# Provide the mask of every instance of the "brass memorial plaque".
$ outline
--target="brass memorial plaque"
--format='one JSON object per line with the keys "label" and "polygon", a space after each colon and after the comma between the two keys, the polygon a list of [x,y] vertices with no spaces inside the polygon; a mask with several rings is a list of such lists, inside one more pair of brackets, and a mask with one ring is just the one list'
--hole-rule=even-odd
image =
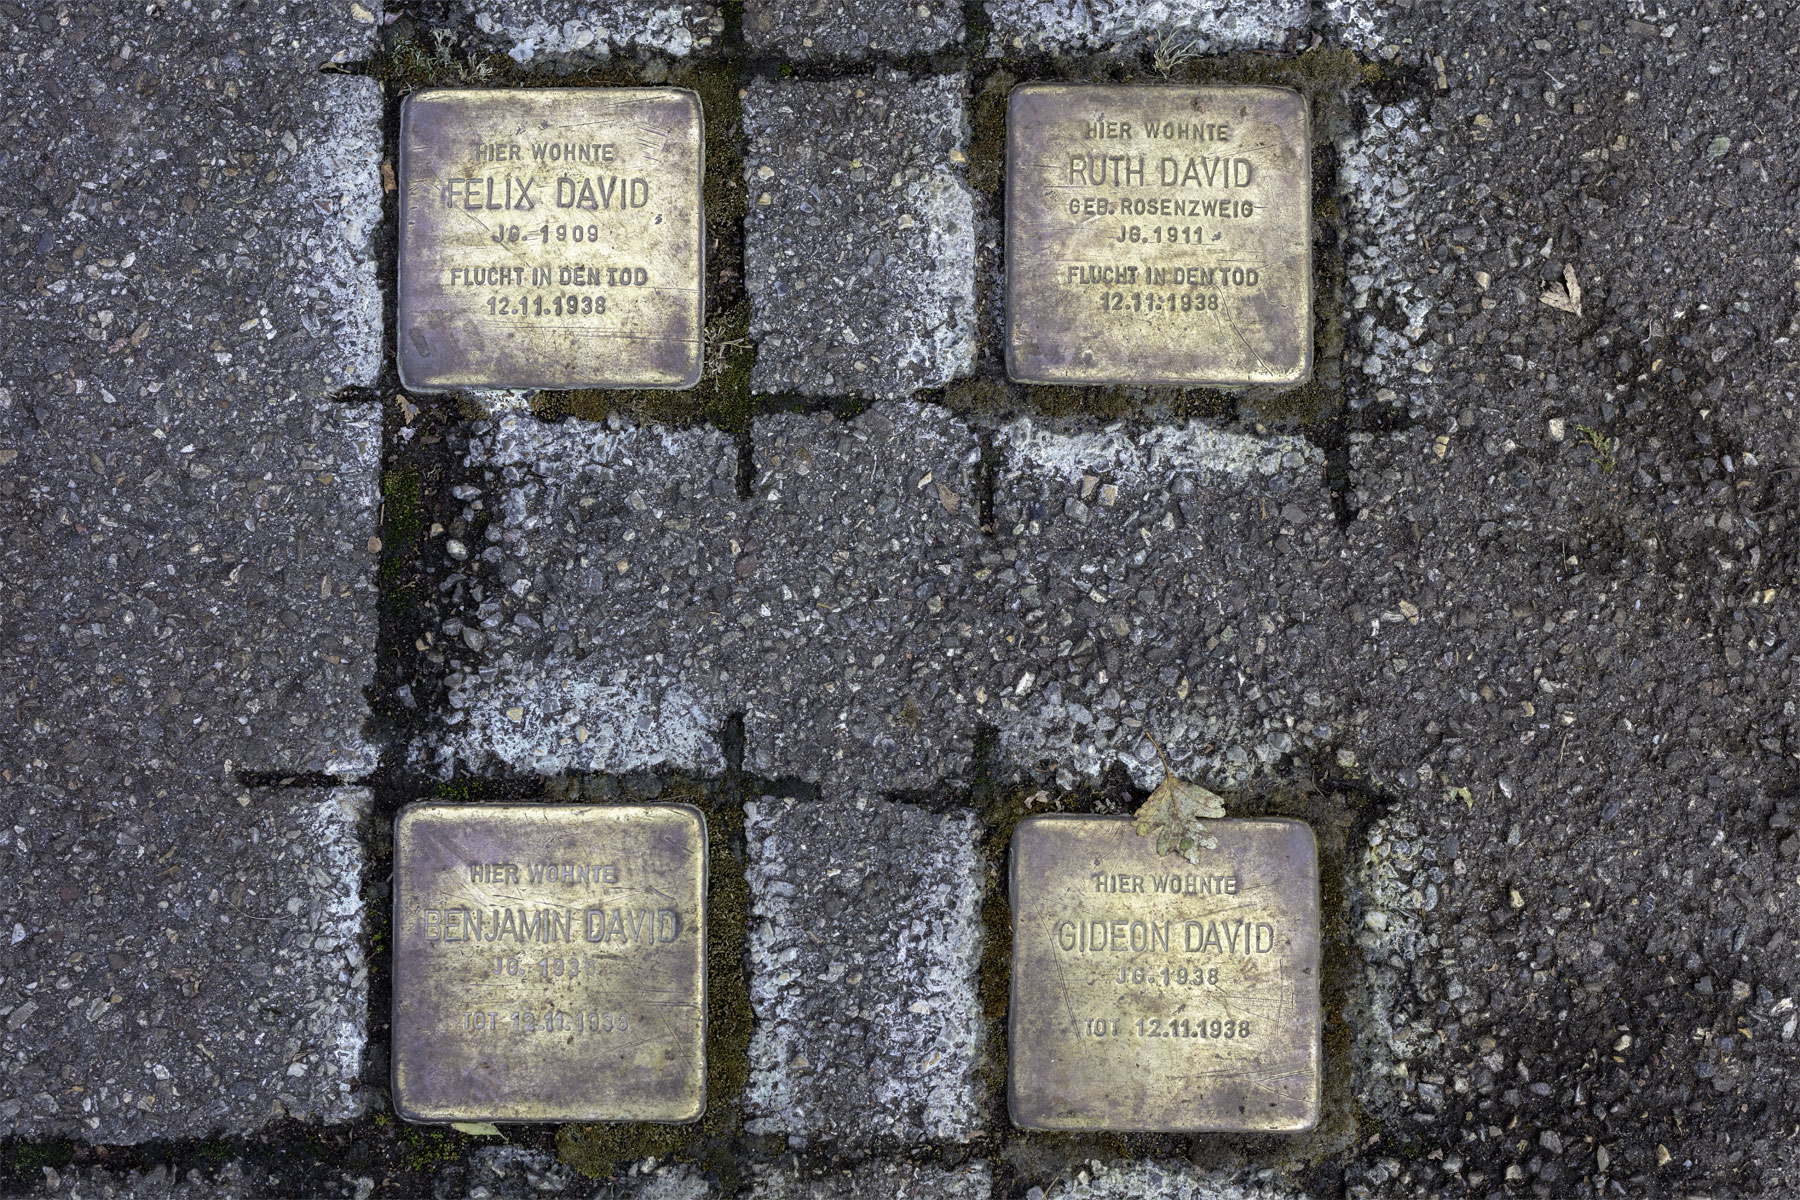
{"label": "brass memorial plaque", "polygon": [[702,813],[690,806],[586,806],[426,803],[407,806],[396,819],[394,855],[393,1098],[398,1113],[411,1121],[693,1121],[704,1107],[706,827]]}
{"label": "brass memorial plaque", "polygon": [[428,392],[461,388],[687,388],[697,384],[701,370],[703,317],[702,110],[695,93],[670,87],[515,90],[429,90],[411,95],[402,108],[400,139],[401,222],[397,345],[401,381],[410,389]]}
{"label": "brass memorial plaque", "polygon": [[1011,985],[1009,1102],[1013,1123],[1029,1129],[1143,1131],[1305,1131],[1319,1120],[1321,1066],[1317,855],[1311,828],[1298,821],[1266,819],[1208,821],[1218,844],[1197,867],[1178,855],[1157,855],[1154,837],[1139,836],[1130,817],[1050,815],[1021,821],[1012,846],[1013,970]]}
{"label": "brass memorial plaque", "polygon": [[1027,84],[1012,91],[1008,110],[1006,246],[1007,371],[1017,381],[1054,384],[1297,385],[1309,379],[1312,361],[1312,286],[1310,140],[1307,102],[1297,91],[1265,86],[1131,86]]}

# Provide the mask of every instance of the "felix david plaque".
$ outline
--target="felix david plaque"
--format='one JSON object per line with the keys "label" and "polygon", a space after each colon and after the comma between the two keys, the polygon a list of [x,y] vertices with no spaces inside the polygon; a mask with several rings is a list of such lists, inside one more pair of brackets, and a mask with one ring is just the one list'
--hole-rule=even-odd
{"label": "felix david plaque", "polygon": [[696,94],[671,87],[515,90],[433,90],[416,93],[402,107],[400,139],[401,229],[397,343],[401,380],[410,389],[692,388],[700,377],[703,328],[702,112]]}

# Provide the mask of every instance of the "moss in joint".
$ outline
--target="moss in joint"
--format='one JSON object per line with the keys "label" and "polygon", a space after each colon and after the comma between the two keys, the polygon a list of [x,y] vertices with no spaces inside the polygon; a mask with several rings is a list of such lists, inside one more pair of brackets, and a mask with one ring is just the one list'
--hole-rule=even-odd
{"label": "moss in joint", "polygon": [[669,777],[657,801],[692,804],[705,814],[709,837],[707,959],[706,1108],[699,1122],[688,1125],[624,1124],[568,1124],[559,1128],[556,1140],[560,1158],[585,1176],[600,1178],[613,1174],[619,1165],[652,1156],[696,1162],[719,1179],[725,1194],[735,1194],[739,1165],[730,1148],[742,1129],[741,1099],[749,1080],[749,1042],[753,1020],[745,965],[750,897],[744,857],[743,794],[734,781],[713,785]]}

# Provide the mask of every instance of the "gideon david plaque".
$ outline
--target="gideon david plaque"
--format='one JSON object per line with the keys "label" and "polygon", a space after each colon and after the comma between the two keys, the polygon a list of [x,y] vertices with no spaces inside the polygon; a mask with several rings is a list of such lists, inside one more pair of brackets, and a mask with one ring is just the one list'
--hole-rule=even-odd
{"label": "gideon david plaque", "polygon": [[397,341],[400,376],[406,387],[426,392],[470,388],[682,388],[695,386],[700,375],[703,327],[702,111],[695,93],[670,87],[521,90],[429,90],[411,95],[402,108],[400,140],[401,227]]}
{"label": "gideon david plaque", "polygon": [[1134,86],[1027,84],[1012,91],[1008,109],[1006,241],[1007,370],[1012,379],[1032,383],[1248,386],[1300,385],[1311,376],[1312,308],[1310,141],[1307,101],[1297,91],[1265,86]]}
{"label": "gideon david plaque", "polygon": [[400,1116],[412,1121],[691,1121],[700,1117],[704,1100],[706,830],[702,813],[688,806],[596,806],[418,803],[403,809],[396,821],[394,862],[393,1097]]}
{"label": "gideon david plaque", "polygon": [[1304,1131],[1317,1123],[1320,1097],[1319,935],[1316,846],[1309,827],[1291,820],[1256,819],[1207,822],[1218,847],[1202,852],[1200,867],[1177,855],[1157,855],[1154,837],[1140,836],[1130,817],[1053,815],[1027,819],[1018,826],[1012,847],[1013,973],[1011,982],[1009,1103],[1014,1124],[1029,1129],[1143,1131]]}

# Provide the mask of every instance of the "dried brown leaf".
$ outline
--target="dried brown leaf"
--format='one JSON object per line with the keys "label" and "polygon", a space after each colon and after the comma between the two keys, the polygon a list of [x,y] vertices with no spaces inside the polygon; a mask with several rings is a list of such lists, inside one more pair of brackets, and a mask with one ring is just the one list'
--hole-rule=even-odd
{"label": "dried brown leaf", "polygon": [[1218,842],[1206,830],[1202,820],[1222,818],[1225,814],[1222,798],[1206,788],[1166,773],[1163,780],[1135,815],[1136,830],[1140,836],[1155,836],[1157,854],[1179,854],[1195,865],[1200,865],[1199,850],[1216,848]]}
{"label": "dried brown leaf", "polygon": [[1549,306],[1582,317],[1582,290],[1572,265],[1564,264],[1564,288],[1549,288],[1541,294],[1540,301]]}

